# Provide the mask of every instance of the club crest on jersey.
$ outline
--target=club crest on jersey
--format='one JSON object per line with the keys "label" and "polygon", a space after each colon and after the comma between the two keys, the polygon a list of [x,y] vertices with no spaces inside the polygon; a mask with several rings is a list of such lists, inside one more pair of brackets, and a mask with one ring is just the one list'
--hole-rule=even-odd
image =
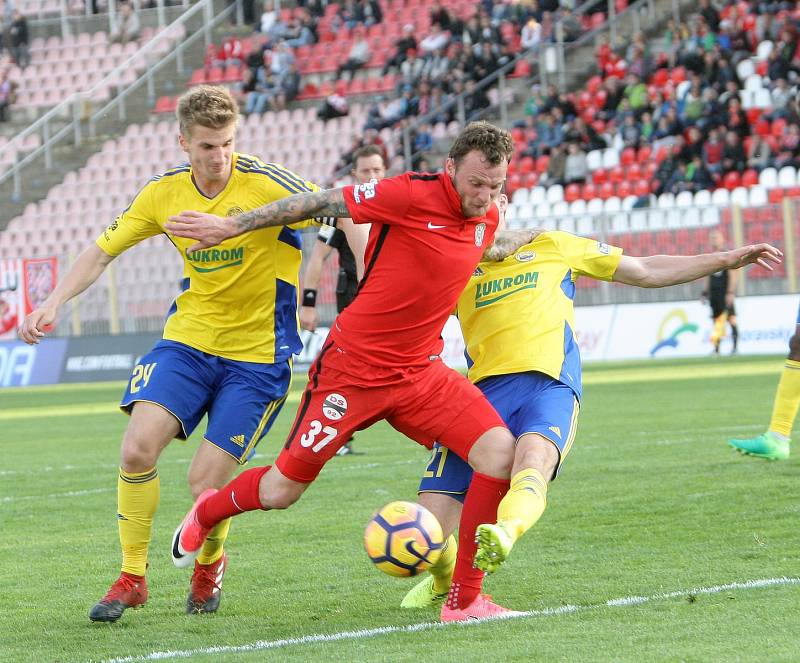
{"label": "club crest on jersey", "polygon": [[322,407],[323,413],[328,419],[335,420],[341,419],[346,413],[348,405],[346,398],[340,394],[332,393],[325,398]]}
{"label": "club crest on jersey", "polygon": [[598,242],[598,250],[601,254],[608,255],[610,254],[610,248],[608,244],[603,242]]}
{"label": "club crest on jersey", "polygon": [[479,247],[482,246],[485,234],[486,228],[486,223],[478,223],[475,228],[475,245]]}
{"label": "club crest on jersey", "polygon": [[524,251],[518,252],[515,256],[516,260],[520,262],[527,262],[533,260],[537,254],[533,251]]}

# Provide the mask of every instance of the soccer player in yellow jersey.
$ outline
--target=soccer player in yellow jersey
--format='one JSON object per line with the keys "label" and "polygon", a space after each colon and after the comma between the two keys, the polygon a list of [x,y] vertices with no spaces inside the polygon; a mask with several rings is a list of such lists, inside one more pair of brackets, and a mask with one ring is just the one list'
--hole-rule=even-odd
{"label": "soccer player in yellow jersey", "polygon": [[[780,260],[780,252],[768,245],[749,246],[730,251],[691,256],[666,256],[636,257],[624,256],[621,249],[593,240],[558,231],[532,232],[532,240],[501,260],[492,262],[483,258],[458,302],[457,314],[464,334],[470,379],[482,390],[517,439],[510,489],[499,505],[497,522],[478,526],[475,565],[491,573],[505,560],[518,537],[537,522],[545,509],[548,484],[554,479],[574,440],[581,396],[581,362],[574,332],[574,300],[576,279],[581,276],[645,287],[661,287],[690,281],[717,271]],[[471,471],[467,463],[437,444],[420,485],[419,502],[437,515],[447,536],[456,527]],[[428,606],[444,598],[450,588],[455,542],[451,537],[445,551],[428,576],[407,594],[401,605],[410,608]],[[457,611],[444,606],[442,615],[450,620],[467,619]]]}
{"label": "soccer player in yellow jersey", "polygon": [[[36,344],[57,317],[60,307],[95,282],[113,258],[140,241],[165,232],[184,260],[182,290],[168,312],[162,340],[135,366],[120,407],[131,416],[122,441],[118,488],[118,521],[122,555],[121,576],[90,612],[91,621],[116,622],[126,608],[143,605],[148,595],[145,575],[153,518],[161,495],[156,463],[162,450],[175,438],[186,439],[206,414],[209,423],[188,470],[188,482],[194,499],[205,489],[223,486],[252,455],[258,442],[269,430],[284,403],[290,383],[292,355],[300,351],[297,316],[301,240],[298,229],[311,223],[308,219],[284,228],[265,229],[235,237],[212,249],[185,254],[192,241],[167,234],[163,227],[168,217],[190,207],[226,216],[250,210],[290,195],[319,189],[286,169],[234,151],[238,106],[225,87],[197,86],[182,96],[177,107],[181,144],[189,162],[151,178],[129,205],[82,255],[42,306],[28,315],[19,332],[23,341]],[[216,612],[227,559],[223,549],[230,521],[223,521],[214,530],[197,558],[186,608],[188,613]]]}
{"label": "soccer player in yellow jersey", "polygon": [[789,341],[789,350],[774,400],[772,415],[767,431],[753,438],[729,440],[729,445],[743,454],[770,460],[784,460],[789,458],[791,433],[800,403],[800,310],[798,310],[795,332]]}

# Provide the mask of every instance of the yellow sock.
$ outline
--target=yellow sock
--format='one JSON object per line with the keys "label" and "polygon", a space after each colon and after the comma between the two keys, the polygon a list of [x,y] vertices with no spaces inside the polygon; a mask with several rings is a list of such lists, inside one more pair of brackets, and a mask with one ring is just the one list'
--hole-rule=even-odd
{"label": "yellow sock", "polygon": [[781,434],[788,438],[790,437],[800,402],[800,362],[787,359],[784,368],[777,390],[769,430]]}
{"label": "yellow sock", "polygon": [[229,531],[231,522],[231,518],[227,518],[216,525],[209,534],[197,558],[198,563],[205,565],[211,564],[219,560],[223,554],[223,546]]}
{"label": "yellow sock", "polygon": [[456,560],[457,550],[457,541],[452,533],[445,542],[440,556],[434,564],[430,567],[429,571],[433,578],[433,588],[436,593],[442,594],[448,592],[450,587]]}
{"label": "yellow sock", "polygon": [[520,471],[512,478],[509,490],[498,506],[498,523],[502,523],[515,540],[534,525],[542,515],[545,509],[548,483],[537,469],[528,468]]}
{"label": "yellow sock", "polygon": [[160,480],[156,467],[142,473],[129,473],[120,469],[118,481],[118,526],[123,558],[122,571],[137,575],[145,575],[153,518],[160,499]]}
{"label": "yellow sock", "polygon": [[710,340],[715,347],[717,347],[726,334],[726,329],[727,313],[723,313],[716,318],[715,318],[710,336]]}

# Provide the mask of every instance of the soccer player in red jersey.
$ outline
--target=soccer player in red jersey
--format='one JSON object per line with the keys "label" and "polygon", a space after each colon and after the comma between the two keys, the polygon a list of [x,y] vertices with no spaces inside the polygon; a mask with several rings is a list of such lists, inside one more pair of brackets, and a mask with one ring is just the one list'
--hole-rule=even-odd
{"label": "soccer player in red jersey", "polygon": [[472,123],[456,137],[442,174],[409,173],[375,182],[307,194],[300,194],[235,217],[223,218],[189,211],[172,218],[166,229],[175,235],[200,240],[190,251],[213,246],[227,238],[258,228],[286,224],[298,219],[323,216],[350,217],[356,224],[371,223],[364,273],[355,301],[340,314],[309,374],[309,380],[287,441],[273,466],[247,470],[219,491],[210,490],[201,495],[174,534],[172,556],[177,566],[188,565],[210,529],[222,519],[247,511],[287,508],[295,502],[350,435],[384,418],[399,431],[428,448],[436,439],[468,462],[475,472],[465,500],[460,526],[458,559],[443,619],[496,616],[510,613],[480,594],[481,571],[473,567],[476,526],[496,520],[498,504],[507,491],[515,441],[494,409],[465,377],[444,365],[439,357],[443,344],[440,332],[480,258],[493,241],[499,218],[496,205],[514,147],[508,133],[486,122]]}

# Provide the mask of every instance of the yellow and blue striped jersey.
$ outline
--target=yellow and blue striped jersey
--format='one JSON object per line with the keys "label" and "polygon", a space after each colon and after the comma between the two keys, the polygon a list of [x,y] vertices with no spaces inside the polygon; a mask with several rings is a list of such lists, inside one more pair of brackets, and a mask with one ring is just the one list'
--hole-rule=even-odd
{"label": "yellow and blue striped jersey", "polygon": [[[184,260],[182,291],[173,303],[166,321],[163,338],[180,342],[207,353],[234,360],[263,363],[280,363],[302,349],[298,331],[297,307],[302,244],[299,230],[313,221],[305,220],[286,227],[262,228],[225,241],[217,247],[185,254],[194,240],[167,235]],[[171,169],[149,181],[131,203],[97,239],[98,246],[109,255],[116,256],[140,241],[163,232],[169,217],[185,210],[195,210],[225,217],[250,210],[296,193],[320,190],[317,186],[276,164],[265,163],[254,157],[234,152],[232,174],[225,188],[213,198],[206,197],[195,187],[189,163]]]}
{"label": "yellow and blue striped jersey", "polygon": [[574,301],[576,279],[583,275],[602,280],[611,280],[620,260],[622,250],[594,240],[578,237],[565,232],[553,231],[543,233],[501,262],[480,262],[458,303],[457,313],[465,338],[470,379],[475,383],[489,376],[535,371],[546,374],[570,386],[579,398],[581,394],[581,365],[579,351],[574,332]]}

